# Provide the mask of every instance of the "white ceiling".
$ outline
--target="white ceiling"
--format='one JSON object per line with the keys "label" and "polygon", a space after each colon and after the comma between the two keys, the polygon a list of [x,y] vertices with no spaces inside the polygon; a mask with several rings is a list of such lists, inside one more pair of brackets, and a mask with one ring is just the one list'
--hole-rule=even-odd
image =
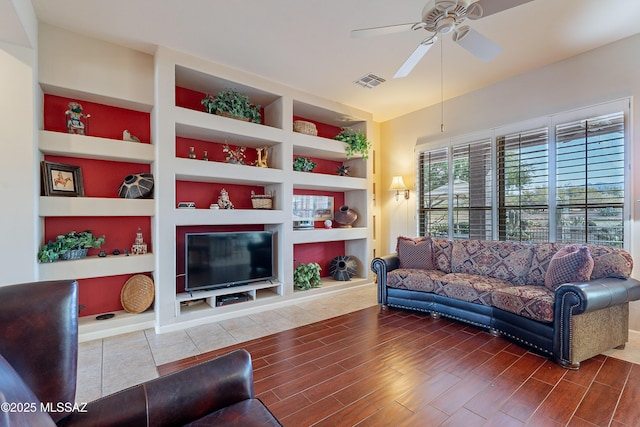
{"label": "white ceiling", "polygon": [[[38,19],[49,24],[149,52],[159,45],[186,52],[373,113],[375,120],[380,122],[441,102],[440,72],[441,58],[440,44],[433,47],[408,77],[392,80],[392,75],[428,33],[419,31],[356,39],[350,37],[350,30],[355,29],[420,21],[425,0],[206,0],[32,0]],[[505,49],[500,56],[486,65],[445,36],[442,45],[444,76],[444,98],[449,99],[513,76],[639,33],[640,0],[534,0],[529,3],[474,21],[466,21],[472,27]],[[352,82],[370,72],[388,80],[374,89],[365,89]]]}

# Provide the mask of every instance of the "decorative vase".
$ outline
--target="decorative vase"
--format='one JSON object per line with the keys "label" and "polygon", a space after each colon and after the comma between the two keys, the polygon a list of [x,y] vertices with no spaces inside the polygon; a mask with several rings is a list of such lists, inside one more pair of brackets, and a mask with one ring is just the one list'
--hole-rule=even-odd
{"label": "decorative vase", "polygon": [[352,227],[352,224],[356,221],[358,217],[357,213],[346,205],[341,205],[334,215],[334,219],[341,227],[346,228]]}
{"label": "decorative vase", "polygon": [[153,174],[147,173],[139,173],[135,174],[127,175],[118,190],[119,197],[133,199],[149,197],[152,193],[154,185],[154,179]]}
{"label": "decorative vase", "polygon": [[75,260],[80,259],[86,257],[86,256],[88,252],[88,248],[85,248],[81,249],[72,249],[68,250],[60,255],[61,259],[66,260]]}
{"label": "decorative vase", "polygon": [[338,256],[333,259],[330,263],[329,268],[329,273],[335,280],[342,281],[348,281],[356,274],[357,270],[357,265],[356,261],[348,256]]}

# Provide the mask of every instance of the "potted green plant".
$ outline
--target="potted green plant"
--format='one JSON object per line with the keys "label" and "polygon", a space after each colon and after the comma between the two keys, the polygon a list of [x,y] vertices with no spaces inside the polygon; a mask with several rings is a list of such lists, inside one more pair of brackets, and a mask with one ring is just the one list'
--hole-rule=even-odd
{"label": "potted green plant", "polygon": [[213,114],[228,116],[246,121],[250,121],[254,123],[261,123],[260,105],[252,105],[247,95],[240,93],[234,89],[230,89],[218,92],[216,96],[206,94],[205,98],[201,100],[201,104],[204,105],[207,112]]}
{"label": "potted green plant", "polygon": [[293,169],[296,171],[312,172],[316,166],[316,162],[312,161],[311,159],[299,156],[294,159],[293,164]]}
{"label": "potted green plant", "polygon": [[320,273],[321,269],[320,265],[314,261],[310,263],[298,263],[294,271],[294,275],[293,277],[294,283],[299,290],[307,290],[321,285]]}
{"label": "potted green plant", "polygon": [[363,159],[368,159],[368,154],[371,147],[371,143],[361,131],[357,131],[347,127],[344,127],[339,134],[334,137],[333,139],[346,143],[345,151],[348,159],[360,153]]}
{"label": "potted green plant", "polygon": [[71,231],[63,235],[58,235],[55,241],[50,241],[41,248],[37,255],[40,262],[52,262],[60,258],[65,259],[78,259],[85,256],[89,248],[99,248],[105,241],[105,236],[95,237],[90,230],[79,232]]}

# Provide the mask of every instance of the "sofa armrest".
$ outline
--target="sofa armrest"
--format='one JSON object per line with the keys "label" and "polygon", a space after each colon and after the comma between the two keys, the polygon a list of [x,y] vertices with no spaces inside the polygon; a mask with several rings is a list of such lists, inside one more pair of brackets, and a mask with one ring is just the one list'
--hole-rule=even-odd
{"label": "sofa armrest", "polygon": [[165,426],[183,425],[241,401],[254,398],[252,363],[249,353],[245,350],[237,350],[223,356],[158,378],[99,399],[88,404],[82,412],[75,412],[58,424],[62,426],[121,426],[142,425]]}
{"label": "sofa armrest", "polygon": [[556,290],[555,297],[556,315],[561,311],[567,311],[574,315],[598,310],[640,299],[640,281],[630,278],[625,279],[613,278],[604,278],[591,281],[563,284]]}
{"label": "sofa armrest", "polygon": [[[594,345],[592,337],[596,335],[607,335],[613,342],[603,346],[604,350],[625,342],[627,335],[628,326],[622,318],[620,326],[623,330],[617,332],[609,329],[596,333],[592,326],[587,327],[588,331],[581,328],[574,330],[578,315],[587,322],[588,318],[598,319],[599,310],[606,311],[608,317],[620,307],[631,301],[640,299],[640,282],[634,279],[605,278],[586,282],[568,283],[560,286],[555,292],[554,315],[554,353],[562,366],[577,369],[579,361],[597,354],[602,349]],[[600,319],[596,323],[606,329],[608,325]],[[573,337],[577,332],[582,338]],[[628,312],[624,311],[626,318]],[[602,339],[595,341],[599,343]],[[576,353],[585,353],[580,355]]]}
{"label": "sofa armrest", "polygon": [[371,270],[377,275],[378,291],[378,303],[385,307],[387,306],[387,292],[386,277],[388,272],[399,268],[399,259],[397,254],[389,254],[389,255],[374,258],[371,263]]}

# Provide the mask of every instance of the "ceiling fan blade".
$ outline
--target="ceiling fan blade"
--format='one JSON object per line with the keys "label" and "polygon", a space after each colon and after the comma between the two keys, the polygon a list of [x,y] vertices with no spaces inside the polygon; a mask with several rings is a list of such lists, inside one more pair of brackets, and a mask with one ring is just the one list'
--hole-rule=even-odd
{"label": "ceiling fan blade", "polygon": [[457,28],[452,37],[453,41],[477,57],[485,63],[490,61],[499,55],[503,49],[492,41],[475,30],[467,26]]}
{"label": "ceiling fan blade", "polygon": [[418,45],[418,46],[409,57],[396,72],[393,76],[393,78],[399,78],[406,77],[413,69],[434,44],[437,40],[437,36],[427,40]]}
{"label": "ceiling fan blade", "polygon": [[[530,2],[531,0],[479,0],[472,4],[478,4],[482,9],[482,17],[484,17]],[[479,19],[479,16],[469,16],[470,19]]]}
{"label": "ceiling fan blade", "polygon": [[416,24],[414,23],[407,23],[405,24],[401,24],[386,26],[361,29],[351,31],[351,37],[356,38],[374,36],[390,34],[397,33],[409,30]]}

